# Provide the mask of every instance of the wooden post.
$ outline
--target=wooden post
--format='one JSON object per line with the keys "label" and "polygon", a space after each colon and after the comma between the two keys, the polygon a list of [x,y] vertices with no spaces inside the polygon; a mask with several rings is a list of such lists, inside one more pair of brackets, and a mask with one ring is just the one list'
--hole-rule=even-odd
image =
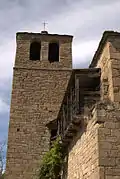
{"label": "wooden post", "polygon": [[72,88],[70,88],[70,119],[72,122]]}
{"label": "wooden post", "polygon": [[69,121],[69,98],[67,93],[67,112],[66,110],[67,114],[66,117],[67,115],[66,120],[67,120],[66,123],[67,125]]}
{"label": "wooden post", "polygon": [[77,114],[80,110],[80,92],[79,81],[79,77],[78,79],[77,75],[75,75],[75,94],[76,108],[76,109]]}

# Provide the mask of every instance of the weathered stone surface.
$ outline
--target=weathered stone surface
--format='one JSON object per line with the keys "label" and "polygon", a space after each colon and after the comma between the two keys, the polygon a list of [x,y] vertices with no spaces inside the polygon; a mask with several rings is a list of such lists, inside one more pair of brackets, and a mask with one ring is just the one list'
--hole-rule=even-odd
{"label": "weathered stone surface", "polygon": [[[74,139],[69,150],[68,163],[68,179],[70,179],[75,178],[73,173],[77,173],[78,167],[79,169],[79,176],[75,177],[78,178],[81,176],[81,179],[85,177],[85,175],[87,179],[94,178],[94,172],[97,168],[97,171],[96,178],[104,179],[114,177],[118,178],[120,170],[120,144],[119,140],[120,134],[120,130],[117,126],[120,125],[120,120],[116,117],[117,121],[114,121],[115,114],[120,114],[119,106],[114,103],[112,103],[108,101],[105,101],[98,103],[93,110],[93,114],[91,120],[90,118],[87,127],[87,129],[81,133],[77,133],[79,134]],[[105,120],[100,120],[103,122],[101,123],[97,122],[100,118],[104,118],[105,115]],[[114,172],[109,173],[109,169]],[[73,168],[73,170],[70,169]]]}
{"label": "weathered stone surface", "polygon": [[[11,104],[10,121],[8,141],[7,163],[6,170],[6,179],[32,179],[36,174],[39,165],[44,154],[49,150],[50,138],[50,133],[45,125],[50,121],[56,119],[58,113],[71,75],[72,67],[72,51],[71,46],[72,38],[71,36],[43,34],[45,35],[30,33],[19,33],[17,36],[17,47],[15,64],[13,82],[12,99]],[[93,98],[93,92],[88,91],[83,93],[85,95],[82,102],[83,119],[87,119],[86,125],[81,126],[80,130],[76,134],[68,147],[68,161],[65,170],[65,179],[120,179],[120,33],[111,32],[107,34],[105,33],[93,60],[94,61],[91,66],[95,68],[101,68],[100,87],[101,101],[93,100],[98,103],[93,107],[90,102],[90,97]],[[60,42],[60,54],[59,62],[49,63],[48,58],[48,46],[52,39]],[[30,43],[37,39],[39,43],[41,40],[41,61],[29,61],[29,56]],[[92,73],[91,78],[97,76]],[[84,82],[82,76],[80,81]],[[78,95],[80,97],[78,100],[82,97]]]}
{"label": "weathered stone surface", "polygon": [[[49,63],[48,58],[48,45],[51,40],[54,40],[53,36],[46,37],[45,42],[41,35],[37,39],[38,41],[42,41],[41,60],[33,61],[29,59],[29,51],[31,40],[31,35],[26,39],[23,34],[22,39],[18,39],[17,35],[17,48],[15,64],[13,80],[12,99],[11,103],[10,120],[8,143],[7,161],[6,168],[6,179],[28,179],[33,178],[39,168],[43,155],[49,150],[50,144],[50,132],[45,125],[50,121],[56,119],[58,113],[71,75],[72,56],[71,51],[71,38],[66,36],[57,36],[54,38],[60,42],[60,55],[59,53],[60,62]],[[33,38],[36,38],[36,34],[33,34]]]}

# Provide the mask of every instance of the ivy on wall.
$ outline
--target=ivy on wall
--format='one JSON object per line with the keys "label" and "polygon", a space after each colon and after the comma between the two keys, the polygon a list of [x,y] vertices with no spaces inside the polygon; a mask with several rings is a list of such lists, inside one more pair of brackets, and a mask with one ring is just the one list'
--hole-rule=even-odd
{"label": "ivy on wall", "polygon": [[41,167],[39,173],[39,179],[60,179],[60,174],[61,170],[64,160],[64,154],[63,149],[62,147],[60,138],[57,138],[55,142],[53,142],[53,144],[51,148],[45,155],[43,159]]}

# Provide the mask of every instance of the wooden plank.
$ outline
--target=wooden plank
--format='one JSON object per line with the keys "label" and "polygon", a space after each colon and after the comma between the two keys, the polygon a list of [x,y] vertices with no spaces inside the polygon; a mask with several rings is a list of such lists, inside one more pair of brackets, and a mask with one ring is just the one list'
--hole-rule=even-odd
{"label": "wooden plank", "polygon": [[75,98],[77,105],[76,103],[77,112],[79,112],[80,108],[80,91],[79,84],[79,80],[75,75]]}

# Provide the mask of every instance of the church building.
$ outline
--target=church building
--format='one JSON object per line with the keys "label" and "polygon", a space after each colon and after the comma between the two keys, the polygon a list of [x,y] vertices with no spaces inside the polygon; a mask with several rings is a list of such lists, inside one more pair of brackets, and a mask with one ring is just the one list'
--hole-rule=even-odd
{"label": "church building", "polygon": [[[41,33],[18,32],[16,35],[16,55],[13,75],[13,79],[11,99],[10,118],[8,140],[6,170],[5,179],[32,179],[36,178],[38,168],[46,152],[49,151],[51,143],[58,135],[61,136],[62,142],[67,151],[66,158],[66,166],[61,177],[63,179],[120,179],[120,33],[111,31],[105,31],[92,60],[88,68],[82,69],[72,69],[72,44],[73,36],[69,35],[50,34],[46,31],[41,31]],[[78,53],[82,53],[80,48]]]}

